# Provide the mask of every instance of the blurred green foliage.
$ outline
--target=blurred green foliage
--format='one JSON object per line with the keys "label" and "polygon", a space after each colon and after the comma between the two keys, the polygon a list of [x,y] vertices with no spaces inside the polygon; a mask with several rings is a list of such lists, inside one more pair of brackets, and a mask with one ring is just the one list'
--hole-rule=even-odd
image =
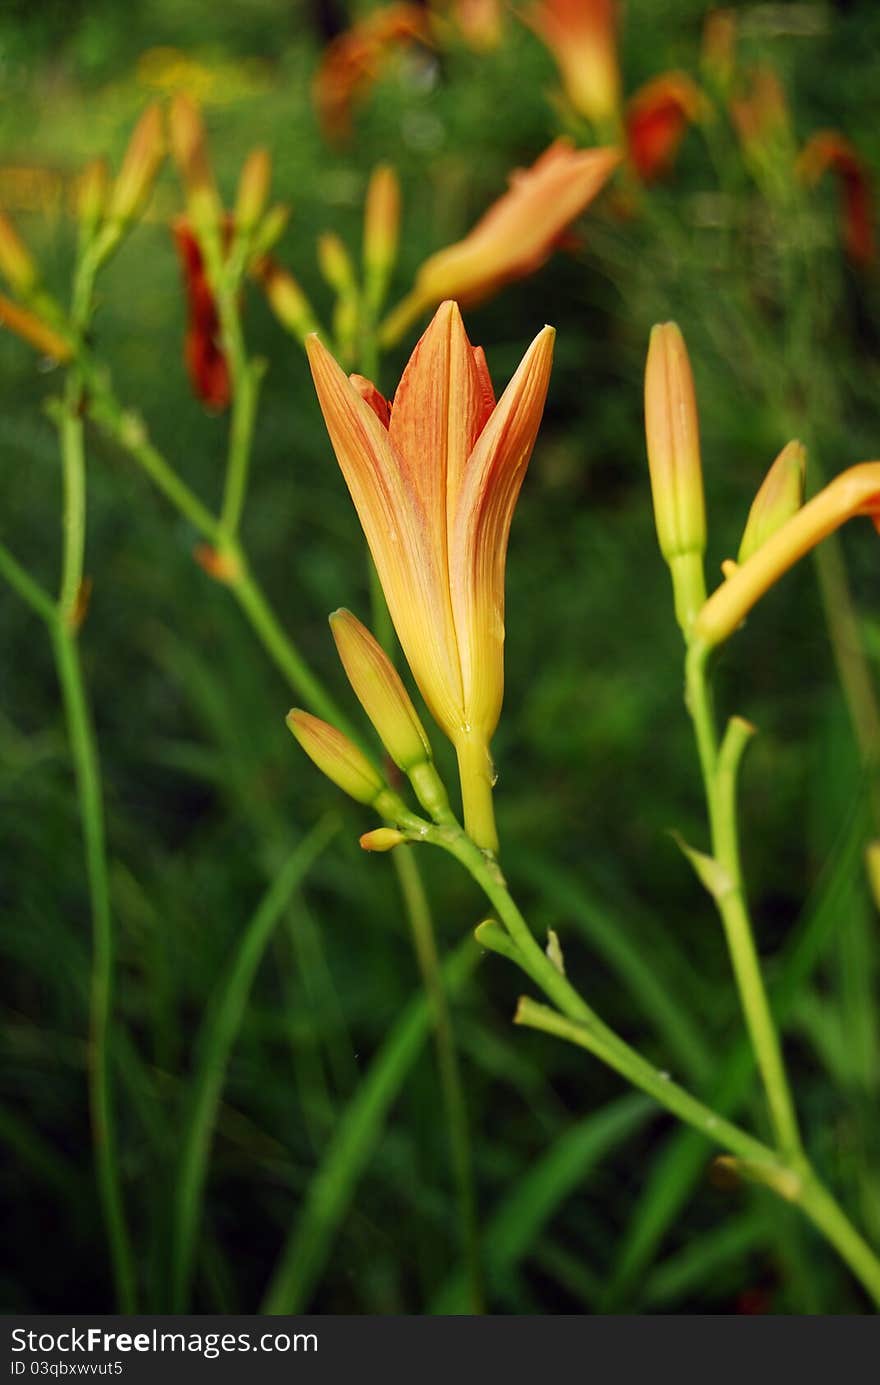
{"label": "blurred green foliage", "polygon": [[[689,132],[671,180],[652,189],[645,214],[623,220],[608,204],[585,221],[582,246],[466,317],[501,383],[544,320],[558,327],[558,352],[545,424],[515,520],[508,571],[507,696],[496,743],[499,821],[511,883],[535,929],[559,931],[571,975],[599,1012],[676,1076],[708,1095],[723,1074],[747,1118],[763,1129],[719,926],[666,829],[705,840],[696,762],[682,705],[679,638],[652,526],[641,425],[641,373],[650,322],[675,316],[688,338],[701,405],[712,568],[735,549],[752,494],[780,445],[799,431],[828,472],[877,453],[880,435],[877,270],[859,279],[841,258],[833,188],[818,189],[807,226],[816,278],[785,283],[780,247],[795,236],[745,177],[723,194],[698,134]],[[87,570],[96,584],[81,642],[102,752],[120,957],[114,1048],[124,1176],[146,1309],[166,1307],[171,1186],[199,1026],[268,881],[315,822],[333,809],[342,825],[294,893],[266,947],[223,1088],[196,1268],[195,1308],[249,1311],[258,1305],[348,1110],[390,1037],[408,1059],[340,1200],[297,1305],[328,1313],[455,1311],[460,1273],[449,1151],[432,1052],[423,1028],[399,1033],[419,983],[389,863],[357,849],[366,814],[341,800],[294,747],[282,723],[290,695],[224,591],[192,561],[193,536],[120,453],[90,430]],[[457,237],[556,129],[553,64],[530,34],[511,20],[503,48],[481,57],[463,48],[393,64],[357,116],[353,143],[330,151],[321,139],[309,96],[320,40],[312,9],[291,0],[6,3],[0,18],[0,188],[24,189],[9,170],[40,170],[64,190],[86,157],[121,154],[131,125],[178,49],[203,100],[221,187],[230,198],[242,157],[255,142],[271,147],[277,195],[295,207],[279,255],[326,311],[313,253],[316,234],[332,226],[355,249],[367,176],[381,158],[397,165],[405,192],[399,294],[426,253]],[[454,1011],[467,1080],[492,1311],[856,1311],[865,1305],[843,1269],[794,1216],[762,1194],[714,1186],[708,1149],[579,1053],[510,1027],[518,978],[490,955],[456,991]],[[875,923],[858,868],[866,799],[812,571],[804,564],[763,605],[723,657],[718,698],[761,728],[744,779],[745,862],[769,980],[785,989],[786,1045],[810,1149],[854,1216],[880,1237]],[[29,612],[5,589],[0,598],[0,894],[4,974],[0,1077],[4,1243],[0,1295],[7,1311],[105,1311],[113,1306],[93,1178],[84,1080],[90,925],[75,802],[49,647]],[[305,655],[353,712],[324,616],[342,603],[367,618],[368,588],[361,534],[330,451],[303,357],[254,291],[246,304],[249,348],[268,359],[244,532],[256,571]],[[96,338],[120,389],[197,492],[214,499],[221,482],[226,426],[191,399],[181,362],[183,302],[167,220],[180,196],[166,171],[149,217],[101,280]],[[741,60],[771,62],[785,81],[799,138],[824,125],[843,129],[871,168],[880,164],[877,81],[880,11],[864,4],[742,5]],[[41,406],[58,384],[14,337],[0,334],[2,538],[54,588],[60,488],[54,431]],[[672,65],[695,71],[705,4],[630,0],[621,51],[627,89]],[[62,195],[9,209],[59,291],[72,265],[73,227]],[[480,920],[483,903],[450,861],[420,856],[445,954]],[[875,661],[879,648],[877,548],[862,525],[843,544]],[[743,299],[758,311],[760,356],[743,325]],[[411,342],[382,371],[389,393]],[[790,314],[807,306],[809,329],[793,337]]]}

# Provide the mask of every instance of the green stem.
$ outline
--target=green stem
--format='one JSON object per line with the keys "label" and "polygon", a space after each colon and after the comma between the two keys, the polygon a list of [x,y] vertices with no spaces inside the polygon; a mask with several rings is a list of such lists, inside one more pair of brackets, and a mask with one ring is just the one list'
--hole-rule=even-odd
{"label": "green stem", "polygon": [[767,1170],[768,1179],[785,1179],[790,1173],[774,1151],[699,1101],[661,1072],[654,1069],[632,1051],[628,1055],[618,1046],[613,1045],[587,1025],[573,1021],[551,1008],[523,996],[519,1002],[515,1022],[562,1038],[590,1052],[679,1118],[699,1131],[715,1144],[727,1149],[749,1163],[761,1166]]}
{"label": "green stem", "polygon": [[416,954],[430,1011],[443,1097],[449,1124],[449,1135],[463,1230],[465,1260],[468,1266],[472,1314],[482,1314],[484,1307],[478,1212],[471,1146],[470,1127],[457,1047],[438,954],[434,929],[428,899],[410,847],[400,846],[391,854],[410,925]]}
{"label": "green stem", "polygon": [[68,624],[74,623],[82,579],[85,541],[85,463],[83,422],[80,413],[80,387],[77,371],[71,370],[68,374],[64,399],[58,419],[59,440],[62,463],[64,500],[63,509],[63,525],[62,570],[58,605],[61,619]]}
{"label": "green stem", "polygon": [[132,1255],[119,1178],[109,1044],[113,999],[114,937],[110,903],[103,807],[97,749],[86,697],[75,635],[59,617],[50,626],[77,781],[91,903],[93,934],[90,1016],[89,1071],[90,1100],[98,1185],[110,1244],[119,1309],[123,1314],[136,1312],[136,1290]]}
{"label": "green stem", "polygon": [[38,616],[51,626],[56,617],[55,603],[41,585],[37,583],[4,545],[0,542],[0,573],[16,593],[30,608]]}
{"label": "green stem", "polygon": [[736,778],[739,760],[751,729],[742,721],[731,724],[747,730],[732,730],[719,753],[707,677],[707,650],[696,642],[690,646],[686,658],[686,701],[694,726],[709,815],[713,855],[729,883],[715,893],[716,904],[723,924],[746,1024],[763,1083],[776,1142],[782,1154],[792,1158],[802,1155],[800,1134],[777,1031],[763,981],[746,900],[740,859],[736,818]]}
{"label": "green stem", "polygon": [[229,580],[230,589],[256,636],[293,691],[317,714],[356,740],[358,736],[349,726],[347,720],[330,695],[312,672],[281,625],[262,590],[250,574],[242,551],[236,546],[233,551],[235,572]]}

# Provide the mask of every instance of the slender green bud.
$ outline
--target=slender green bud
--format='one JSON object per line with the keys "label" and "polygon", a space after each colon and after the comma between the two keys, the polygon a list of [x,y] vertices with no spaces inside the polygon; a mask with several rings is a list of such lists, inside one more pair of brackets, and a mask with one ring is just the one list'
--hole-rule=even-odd
{"label": "slender green bud", "polygon": [[656,530],[660,548],[673,576],[677,619],[687,635],[706,596],[702,559],[706,545],[706,522],[696,400],[690,364],[684,340],[676,323],[658,324],[652,329],[645,373],[645,418],[647,447]]}
{"label": "slender green bud", "polygon": [[36,264],[27,248],[7,218],[0,211],[0,272],[14,291],[25,298],[38,283],[39,275]]}
{"label": "slender green bud", "polygon": [[365,207],[363,247],[363,259],[367,295],[373,311],[377,311],[385,296],[398,251],[400,219],[400,186],[396,171],[389,165],[381,164],[374,169],[368,186]]}
{"label": "slender green bud", "polygon": [[152,103],[143,113],[137,123],[129,141],[120,169],[110,194],[108,216],[112,221],[131,222],[141,214],[149,196],[165,153],[162,113],[158,104]]}
{"label": "slender green bud", "polygon": [[359,839],[360,847],[369,852],[386,852],[403,843],[406,839],[403,833],[396,829],[385,827],[381,827],[363,834]]}
{"label": "slender green bud", "polygon": [[255,148],[248,156],[243,166],[239,181],[234,216],[236,228],[243,232],[250,232],[255,228],[263,215],[268,198],[271,180],[271,158],[266,148]]}
{"label": "slender green bud", "polygon": [[741,565],[754,553],[789,519],[800,509],[803,503],[806,456],[805,449],[795,440],[788,443],[779,454],[769,470],[752,504],[742,538],[737,560]]}
{"label": "slender green bud", "polygon": [[333,726],[300,709],[292,709],[286,719],[288,727],[304,751],[318,768],[336,785],[355,800],[367,805],[374,805],[387,789],[375,768],[361,751],[345,736]]}
{"label": "slender green bud", "polygon": [[285,328],[304,342],[307,336],[320,329],[309,301],[298,283],[291,274],[273,261],[265,260],[261,264],[257,273],[272,311]]}
{"label": "slender green bud", "polygon": [[432,760],[430,743],[417,713],[398,673],[377,641],[361,622],[349,610],[341,609],[330,616],[330,626],[341,661],[354,691],[392,760],[401,770],[408,773],[415,767]]}
{"label": "slender green bud", "polygon": [[356,278],[353,265],[347,249],[339,236],[333,232],[327,232],[318,237],[317,250],[319,267],[324,278],[340,297],[352,297],[357,295]]}
{"label": "slender green bud", "polygon": [[110,183],[109,170],[106,160],[99,158],[90,162],[83,171],[79,179],[76,191],[75,209],[77,218],[87,238],[93,236],[103,216],[107,203]]}
{"label": "slender green bud", "polygon": [[290,220],[290,208],[282,204],[276,204],[266,214],[255,231],[252,248],[252,262],[258,262],[274,248],[284,233]]}
{"label": "slender green bud", "polygon": [[875,907],[880,911],[880,840],[874,839],[865,847],[865,862],[870,890]]}

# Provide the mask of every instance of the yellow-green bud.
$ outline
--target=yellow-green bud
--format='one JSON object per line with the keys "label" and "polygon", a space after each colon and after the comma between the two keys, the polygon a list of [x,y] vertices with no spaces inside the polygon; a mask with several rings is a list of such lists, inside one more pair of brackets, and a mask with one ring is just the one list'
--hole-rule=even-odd
{"label": "yellow-green bud", "polygon": [[400,187],[396,172],[391,166],[382,164],[376,167],[371,176],[366,195],[363,246],[363,259],[368,296],[375,310],[384,298],[391,272],[397,256],[400,220]]}
{"label": "yellow-green bud", "polygon": [[701,559],[706,547],[706,524],[696,400],[692,372],[683,337],[676,323],[670,322],[652,327],[645,374],[645,419],[647,447],[656,530],[661,551],[670,568],[675,592],[677,619],[687,634],[706,593]]}
{"label": "yellow-green bud", "polygon": [[870,890],[875,907],[880,911],[880,840],[874,839],[865,847],[865,862]]}
{"label": "yellow-green bud", "polygon": [[356,280],[353,266],[347,250],[340,237],[333,232],[327,232],[318,237],[317,250],[319,267],[327,283],[341,296],[349,296],[356,293]]}
{"label": "yellow-green bud", "polygon": [[800,442],[793,440],[783,448],[769,470],[752,504],[742,538],[737,560],[741,565],[754,553],[790,518],[800,509],[803,503],[806,453]]}
{"label": "yellow-green bud", "polygon": [[290,218],[290,208],[282,204],[277,204],[271,208],[262,220],[254,235],[252,250],[252,261],[257,262],[274,248],[286,229]]}
{"label": "yellow-green bud", "polygon": [[162,113],[158,104],[152,103],[144,112],[137,123],[130,139],[110,197],[108,217],[116,221],[127,222],[134,220],[142,211],[151,191],[165,153]]}
{"label": "yellow-green bud", "polygon": [[263,261],[259,267],[258,274],[271,309],[284,327],[302,341],[310,334],[319,330],[313,310],[306,296],[298,283],[290,273],[271,261]]}
{"label": "yellow-green bud", "polygon": [[389,851],[406,840],[405,835],[396,829],[385,827],[381,827],[363,834],[359,839],[360,846],[365,850],[371,852],[385,852]]}
{"label": "yellow-green bud", "polygon": [[254,229],[262,216],[267,203],[271,179],[271,158],[266,148],[255,148],[248,156],[242,169],[239,181],[235,209],[235,226],[240,231],[249,232]]}
{"label": "yellow-green bud", "polygon": [[318,768],[336,785],[355,800],[372,806],[382,794],[386,787],[375,768],[366,757],[345,735],[329,724],[300,709],[292,709],[286,719],[288,727],[304,751]]}
{"label": "yellow-green bud", "polygon": [[110,180],[107,162],[102,157],[89,163],[83,171],[79,179],[76,191],[76,215],[87,236],[92,236],[103,216],[107,202]]}
{"label": "yellow-green bud", "polygon": [[37,266],[30,253],[7,218],[0,212],[0,271],[14,291],[23,296],[27,296],[37,283],[39,276]]}
{"label": "yellow-green bud", "polygon": [[377,641],[361,622],[349,610],[341,609],[330,616],[330,626],[343,666],[354,691],[394,763],[405,772],[432,759],[430,743],[418,715],[398,673]]}

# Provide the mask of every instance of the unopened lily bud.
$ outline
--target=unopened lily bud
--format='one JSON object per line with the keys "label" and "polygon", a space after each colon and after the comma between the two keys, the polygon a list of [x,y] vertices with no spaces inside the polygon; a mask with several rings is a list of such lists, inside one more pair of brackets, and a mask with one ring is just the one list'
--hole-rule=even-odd
{"label": "unopened lily bud", "polygon": [[271,309],[285,328],[302,341],[312,333],[319,330],[313,310],[306,296],[298,283],[290,273],[272,261],[264,261],[259,270],[259,277]]}
{"label": "unopened lily bud", "polygon": [[403,833],[396,829],[385,827],[381,827],[363,834],[359,839],[359,845],[367,852],[386,852],[403,843],[406,839]]}
{"label": "unopened lily bud", "polygon": [[0,271],[10,286],[16,293],[25,296],[33,289],[39,278],[37,266],[30,253],[7,218],[0,211]]}
{"label": "unopened lily bud", "polygon": [[133,131],[110,197],[108,216],[113,220],[127,222],[134,220],[142,211],[151,191],[165,152],[162,113],[158,104],[152,103],[143,113]]}
{"label": "unopened lily bud", "polygon": [[332,232],[326,232],[318,238],[317,250],[319,267],[327,283],[341,296],[352,296],[356,291],[356,280],[353,266],[347,250],[339,236]]}
{"label": "unopened lily bud", "polygon": [[6,298],[0,294],[0,329],[7,328],[26,341],[43,355],[60,362],[70,359],[72,355],[72,349],[68,342],[38,316]]}
{"label": "unopened lily bud", "polygon": [[363,257],[367,291],[374,306],[382,302],[397,255],[400,223],[400,187],[396,171],[389,165],[379,165],[372,173],[367,191],[365,207]]}
{"label": "unopened lily bud", "polygon": [[706,18],[703,30],[701,50],[701,65],[709,77],[723,90],[728,90],[734,73],[737,35],[737,19],[732,9],[719,9],[710,11]]}
{"label": "unopened lily bud", "polygon": [[753,501],[742,538],[737,561],[742,564],[803,505],[806,456],[804,447],[794,439],[784,447],[769,470]]}
{"label": "unopened lily bud", "polygon": [[361,622],[349,610],[341,609],[330,616],[330,626],[342,664],[354,691],[392,760],[404,773],[432,758],[430,743],[416,711],[397,671],[377,641]]}
{"label": "unopened lily bud", "polygon": [[280,203],[271,208],[262,220],[255,232],[253,241],[251,263],[257,263],[273,249],[284,233],[290,219],[290,208]]}
{"label": "unopened lily bud", "polygon": [[874,839],[868,843],[865,849],[865,862],[869,886],[875,907],[880,911],[880,840]]}
{"label": "unopened lily bud", "polygon": [[108,198],[110,179],[108,166],[106,160],[99,158],[89,163],[81,174],[76,191],[76,215],[87,236],[92,236],[103,216]]}
{"label": "unopened lily bud", "polygon": [[180,92],[173,98],[169,118],[169,127],[172,153],[183,182],[189,213],[195,225],[200,228],[219,225],[222,209],[208,155],[205,130],[200,110],[196,102],[186,93]]}
{"label": "unopened lily bud", "polygon": [[249,154],[242,169],[238,186],[234,217],[236,226],[240,231],[249,232],[255,228],[263,215],[268,198],[271,180],[271,158],[266,148],[256,148]]}
{"label": "unopened lily bud", "polygon": [[672,322],[652,328],[645,375],[645,414],[647,446],[655,521],[660,549],[671,570],[675,592],[677,619],[687,634],[706,593],[701,560],[706,546],[706,523],[696,401],[693,378],[684,339],[678,326]]}
{"label": "unopened lily bud", "polygon": [[292,709],[286,719],[288,727],[302,748],[319,770],[341,789],[356,801],[369,805],[375,804],[386,788],[377,771],[367,758],[345,735],[329,724],[300,709]]}

